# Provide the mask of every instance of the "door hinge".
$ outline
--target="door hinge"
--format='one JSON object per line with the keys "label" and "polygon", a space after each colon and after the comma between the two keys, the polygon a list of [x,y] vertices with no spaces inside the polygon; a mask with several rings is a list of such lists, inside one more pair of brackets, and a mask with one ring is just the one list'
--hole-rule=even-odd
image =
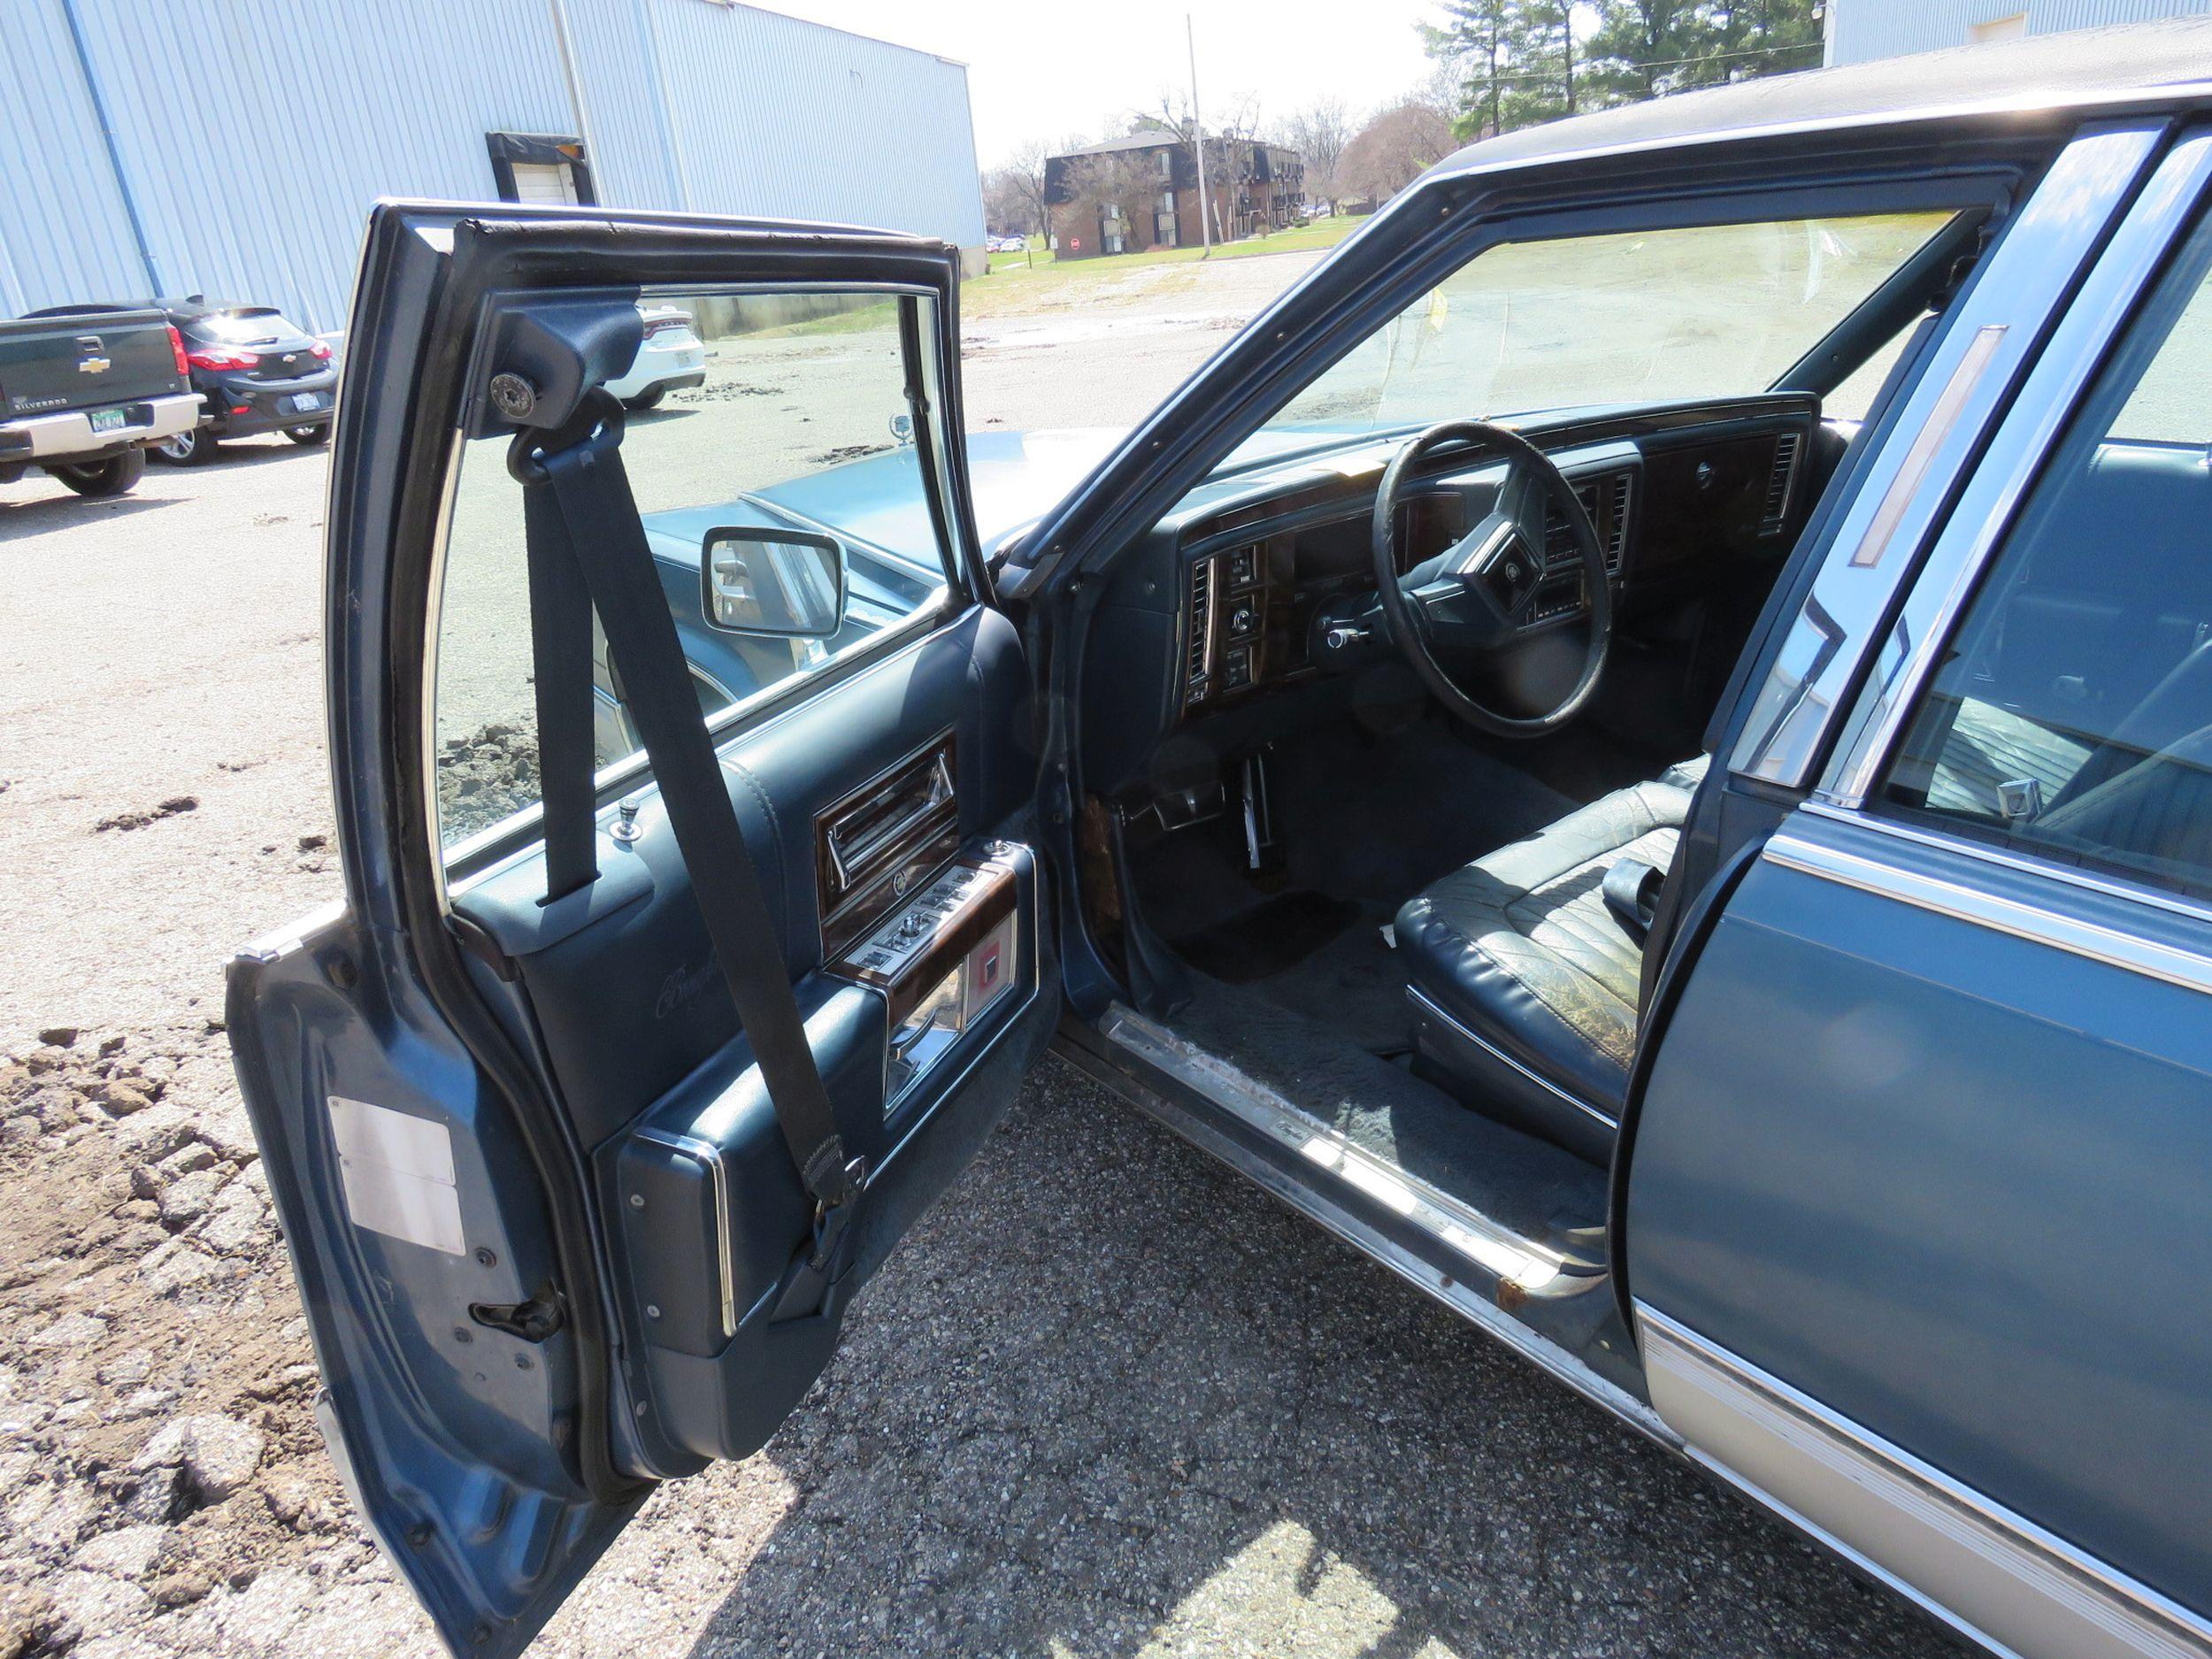
{"label": "door hinge", "polygon": [[512,1304],[472,1303],[469,1316],[478,1324],[508,1333],[532,1343],[542,1342],[562,1329],[565,1323],[565,1301],[560,1291],[549,1282],[539,1287],[528,1301]]}

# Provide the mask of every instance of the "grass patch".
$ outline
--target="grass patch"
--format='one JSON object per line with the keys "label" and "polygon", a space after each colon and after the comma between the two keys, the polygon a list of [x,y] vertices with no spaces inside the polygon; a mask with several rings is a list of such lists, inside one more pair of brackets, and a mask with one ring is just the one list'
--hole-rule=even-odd
{"label": "grass patch", "polygon": [[[1103,276],[1142,266],[1196,262],[1206,256],[1203,248],[1193,246],[1061,261],[1050,250],[990,255],[989,274],[1025,280],[1072,280],[1077,274]],[[1305,252],[1333,248],[1366,219],[1337,215],[1314,221],[1308,226],[1215,246],[1211,257],[1220,259],[1280,253]]]}
{"label": "grass patch", "polygon": [[897,326],[895,300],[888,298],[824,316],[749,332],[743,338],[757,340],[803,338],[844,335],[866,333],[886,333],[895,335]]}

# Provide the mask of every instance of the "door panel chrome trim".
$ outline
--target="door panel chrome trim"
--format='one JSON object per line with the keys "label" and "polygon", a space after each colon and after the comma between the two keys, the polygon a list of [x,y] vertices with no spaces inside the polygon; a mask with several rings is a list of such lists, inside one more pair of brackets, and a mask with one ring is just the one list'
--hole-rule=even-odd
{"label": "door panel chrome trim", "polygon": [[[2080,269],[2091,260],[2129,185],[2148,163],[2164,125],[2153,120],[2088,133],[2068,144],[2026,200],[1955,311],[1886,442],[1872,457],[1850,505],[1832,522],[1811,589],[1757,695],[1727,765],[1735,772],[1796,789],[1810,787],[1813,764],[1827,744],[1874,633],[1914,570],[1917,551],[2041,334],[2043,323],[2065,297]],[[1943,439],[1923,461],[1924,475],[1901,504],[1891,503],[1919,435],[1933,425],[1970,354],[1986,351],[1985,367],[1968,377]],[[1878,555],[1868,565],[1836,554],[1870,546]],[[1878,545],[1871,538],[1879,518],[1885,530]],[[1993,326],[2006,331],[1993,341],[1984,332]]]}
{"label": "door panel chrome trim", "polygon": [[2102,253],[2033,367],[1936,540],[1889,635],[1878,649],[1873,672],[1846,722],[1819,795],[1840,807],[1859,807],[1868,799],[1954,632],[1955,624],[2116,337],[2125,329],[2142,291],[2155,282],[2172,240],[2187,224],[2212,173],[2212,135],[2200,134],[2182,142],[2164,158]]}
{"label": "door panel chrome trim", "polygon": [[1416,987],[1408,986],[1407,996],[1416,1006],[1449,1026],[1453,1031],[1522,1077],[1588,1117],[1609,1133],[1618,1133],[1618,1120],[1513,1057],[1449,1013]]}
{"label": "door panel chrome trim", "polygon": [[1639,1300],[1636,1323],[1654,1403],[1693,1457],[1970,1638],[2001,1654],[2064,1659],[2152,1655],[2157,1659],[2212,1659],[2212,1622],[2028,1520]]}
{"label": "door panel chrome trim", "polygon": [[701,1138],[648,1126],[636,1131],[638,1139],[649,1141],[701,1164],[712,1191],[717,1234],[717,1267],[722,1332],[726,1338],[735,1335],[739,1325],[732,1268],[732,1225],[727,1173],[720,1148]]}
{"label": "door panel chrome trim", "polygon": [[1815,843],[1784,830],[1772,837],[1763,850],[1761,859],[1776,866],[1823,879],[2187,989],[2212,995],[2212,956],[2120,932],[2045,908],[1855,853]]}

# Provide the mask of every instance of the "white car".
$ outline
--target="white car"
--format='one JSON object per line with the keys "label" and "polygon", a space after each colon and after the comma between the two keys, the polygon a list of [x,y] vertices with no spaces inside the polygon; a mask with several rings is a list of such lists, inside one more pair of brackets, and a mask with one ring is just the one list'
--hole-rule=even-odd
{"label": "white car", "polygon": [[607,388],[632,411],[655,408],[669,390],[701,386],[705,379],[703,346],[695,332],[693,315],[675,306],[639,306],[645,332],[627,374],[607,383]]}
{"label": "white car", "polygon": [[987,246],[989,252],[1019,252],[1027,250],[1025,238],[1018,235],[1010,235],[988,239]]}

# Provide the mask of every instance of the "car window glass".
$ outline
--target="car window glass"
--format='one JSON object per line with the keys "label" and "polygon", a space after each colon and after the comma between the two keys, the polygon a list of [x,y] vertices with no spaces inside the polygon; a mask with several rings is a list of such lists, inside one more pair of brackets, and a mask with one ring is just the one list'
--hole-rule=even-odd
{"label": "car window glass", "polygon": [[[648,293],[640,303],[643,336],[628,373],[606,385],[626,405],[622,455],[705,716],[827,663],[837,652],[935,603],[948,580],[912,427],[900,312],[914,308],[922,338],[933,337],[932,300],[872,292],[798,289],[769,293]],[[442,841],[449,847],[538,800],[531,636],[521,488],[506,470],[506,437],[469,440],[454,484],[435,644],[435,781]],[[699,568],[708,532],[731,526],[830,535],[844,554],[847,603],[830,632],[805,635],[731,633],[706,626]],[[595,634],[596,761],[603,769],[638,749],[616,665]],[[751,580],[766,580],[784,566],[757,557]]]}
{"label": "car window glass", "polygon": [[1893,335],[1858,367],[1822,398],[1824,416],[1836,419],[1863,420],[1919,326],[1917,321]]}
{"label": "car window glass", "polygon": [[239,343],[268,338],[273,335],[301,333],[273,308],[210,314],[192,319],[184,332],[211,341]]}
{"label": "car window glass", "polygon": [[2203,444],[2212,352],[2212,291],[2204,285],[2207,249],[2200,244],[2139,319],[2053,457],[1968,611],[1886,780],[1882,798],[1892,807],[2062,861],[2106,867],[2162,886],[2212,893],[2212,556],[2204,531],[2212,519],[2212,477]]}
{"label": "car window glass", "polygon": [[1488,248],[1363,341],[1297,394],[1261,432],[1353,433],[1583,404],[1702,399],[1764,391],[1951,220],[1949,212],[1928,211],[1706,226],[1503,243]]}

